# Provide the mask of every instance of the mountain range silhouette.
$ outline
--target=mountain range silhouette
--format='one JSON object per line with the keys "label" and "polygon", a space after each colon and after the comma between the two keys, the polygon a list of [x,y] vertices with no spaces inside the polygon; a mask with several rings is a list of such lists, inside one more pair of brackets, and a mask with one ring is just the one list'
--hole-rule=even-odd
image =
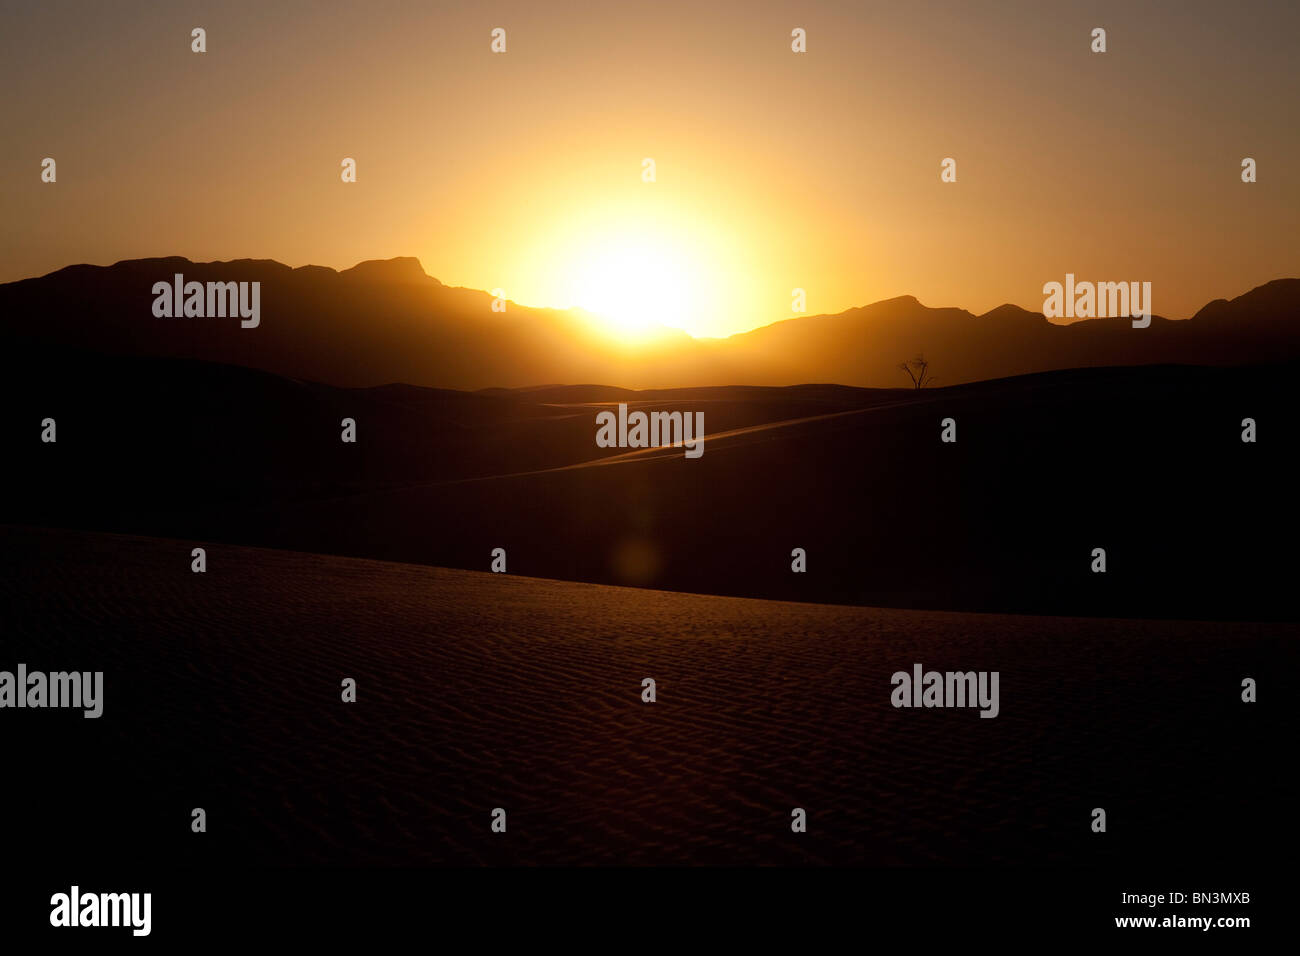
{"label": "mountain range silhouette", "polygon": [[[183,257],[125,260],[110,266],[73,265],[44,276],[0,285],[0,340],[8,346],[62,346],[119,355],[198,359],[249,367],[300,380],[351,387],[396,383],[462,389],[595,382],[637,387],[739,384],[777,386],[814,382],[874,387],[906,386],[898,363],[922,353],[932,362],[941,386],[1059,369],[1153,364],[1236,365],[1300,359],[1300,278],[1277,279],[1234,298],[1214,300],[1184,321],[1153,316],[1149,329],[1134,329],[1127,318],[1089,319],[1063,325],[1009,303],[979,315],[957,308],[931,308],[906,295],[838,313],[791,318],[723,339],[698,339],[665,326],[644,343],[628,344],[607,332],[599,318],[579,310],[555,310],[508,304],[506,312],[493,312],[489,292],[443,285],[411,257],[366,261],[343,271],[312,265],[295,268],[268,259],[196,263]],[[235,319],[154,317],[152,286],[179,273],[188,281],[261,282],[261,326],[244,330]]]}

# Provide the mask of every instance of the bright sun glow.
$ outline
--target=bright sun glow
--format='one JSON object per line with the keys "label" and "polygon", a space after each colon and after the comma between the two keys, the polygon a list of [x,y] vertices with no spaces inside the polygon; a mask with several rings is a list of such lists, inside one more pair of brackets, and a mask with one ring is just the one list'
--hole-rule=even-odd
{"label": "bright sun glow", "polygon": [[[585,193],[562,197],[565,201],[545,214],[531,211],[540,219],[535,229],[520,228],[518,244],[499,256],[510,267],[489,276],[504,286],[513,301],[540,307],[585,310],[593,337],[641,347],[682,332],[699,337],[731,334],[750,315],[766,316],[789,303],[789,296],[765,295],[756,305],[754,276],[748,265],[747,238],[757,231],[742,215],[721,223],[700,215],[696,205],[668,201],[647,186],[630,199],[613,196],[596,201]],[[746,328],[763,323],[752,319]]]}
{"label": "bright sun glow", "polygon": [[636,340],[652,336],[660,327],[689,328],[691,318],[700,307],[703,290],[697,276],[697,267],[668,243],[656,239],[637,237],[608,241],[576,257],[570,269],[571,283],[568,297],[572,303],[605,319],[607,330],[625,339]]}

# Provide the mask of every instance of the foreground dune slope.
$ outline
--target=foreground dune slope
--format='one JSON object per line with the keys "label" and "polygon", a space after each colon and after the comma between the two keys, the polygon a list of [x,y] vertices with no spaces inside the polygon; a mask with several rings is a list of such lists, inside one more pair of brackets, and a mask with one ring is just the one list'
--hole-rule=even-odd
{"label": "foreground dune slope", "polygon": [[[1293,626],[999,616],[788,603],[613,587],[210,544],[205,574],[190,572],[192,542],[8,526],[0,552],[0,669],[104,670],[104,713],[97,721],[69,712],[9,710],[2,730],[14,781],[0,800],[18,852],[201,865],[228,863],[963,863],[1031,861],[1071,864],[1230,860],[1245,840],[1258,847],[1282,748],[1268,698],[1294,660]],[[1000,710],[992,720],[971,709],[907,709],[890,706],[892,672],[926,668],[1000,672]],[[1239,682],[1248,675],[1265,688],[1257,705],[1241,704]],[[1089,813],[1105,806],[1113,824],[1103,838],[1089,831]],[[207,810],[208,833],[189,832],[194,807]],[[791,833],[791,810],[807,810],[808,833]],[[507,832],[491,833],[490,813],[507,810]],[[356,703],[340,700],[343,678],[357,681]],[[657,702],[641,701],[646,677],[656,680]]]}

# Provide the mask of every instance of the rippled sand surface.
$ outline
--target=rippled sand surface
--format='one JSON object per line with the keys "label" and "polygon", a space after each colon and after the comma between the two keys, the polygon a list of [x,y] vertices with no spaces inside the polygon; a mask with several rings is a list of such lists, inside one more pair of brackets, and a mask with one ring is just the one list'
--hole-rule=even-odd
{"label": "rippled sand surface", "polygon": [[[1,803],[18,851],[66,852],[72,860],[115,858],[187,863],[898,864],[1204,859],[1268,837],[1261,822],[1281,804],[1273,783],[1284,757],[1277,710],[1294,671],[1294,627],[937,613],[789,603],[639,590],[222,545],[208,546],[206,574],[190,572],[192,542],[4,527],[0,669],[104,670],[104,718],[52,711],[0,711],[9,777]],[[928,669],[1000,671],[1000,715],[982,720],[975,709],[894,709],[889,677],[918,662]],[[1100,805],[1110,814],[1107,835],[1090,833],[1090,811]],[[1260,704],[1239,701],[1244,676],[1260,680]],[[193,807],[207,810],[208,833],[189,832]],[[808,833],[791,833],[791,809],[807,810]],[[341,702],[341,680],[357,680],[358,702]],[[507,811],[507,833],[491,833],[490,813]],[[646,676],[657,681],[657,703],[640,699]]]}

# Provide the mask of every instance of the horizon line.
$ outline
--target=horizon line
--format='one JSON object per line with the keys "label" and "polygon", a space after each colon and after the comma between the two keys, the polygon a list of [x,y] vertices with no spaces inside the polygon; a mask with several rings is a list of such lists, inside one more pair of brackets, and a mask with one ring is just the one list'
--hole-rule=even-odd
{"label": "horizon line", "polygon": [[[0,286],[49,278],[69,269],[81,268],[110,269],[124,264],[166,260],[180,260],[193,265],[209,266],[242,263],[269,263],[295,272],[307,269],[324,269],[339,276],[370,263],[387,264],[405,260],[414,262],[423,277],[445,289],[476,293],[491,297],[491,291],[470,286],[450,285],[428,272],[418,256],[402,255],[385,258],[363,259],[343,269],[314,263],[293,266],[274,258],[239,257],[230,259],[195,260],[181,254],[120,259],[106,265],[88,262],[71,263],[43,274],[0,282]],[[664,331],[680,333],[695,341],[721,342],[790,321],[815,318],[832,318],[891,302],[910,299],[922,308],[931,311],[954,310],[964,312],[974,318],[983,318],[1009,306],[1041,318],[1050,325],[1067,327],[1095,321],[1107,321],[1114,317],[1087,317],[1068,322],[1054,322],[1040,310],[1030,309],[1010,301],[1005,301],[983,312],[976,313],[962,306],[927,306],[916,294],[905,293],[846,308],[836,312],[824,312],[783,316],[740,331],[721,336],[696,335],[686,329],[658,322],[657,326]],[[554,312],[575,312],[598,318],[609,319],[608,315],[577,305],[560,306],[527,304],[507,297],[506,301],[525,309]],[[1278,276],[1232,297],[1221,296],[1206,302],[1197,310],[1197,314],[1213,302],[1229,302],[1276,282],[1299,280],[1300,276]],[[1170,322],[1189,322],[1196,314],[1177,319],[1152,312],[1152,318]]]}

